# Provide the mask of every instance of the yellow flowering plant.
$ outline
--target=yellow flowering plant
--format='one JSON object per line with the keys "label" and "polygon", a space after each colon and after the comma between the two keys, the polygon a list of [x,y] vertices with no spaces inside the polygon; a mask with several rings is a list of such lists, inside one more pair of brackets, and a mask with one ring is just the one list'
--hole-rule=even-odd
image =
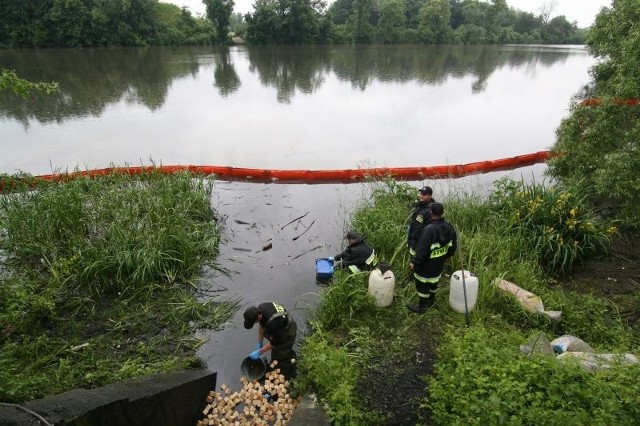
{"label": "yellow flowering plant", "polygon": [[498,214],[498,219],[504,221],[506,232],[523,232],[536,253],[542,266],[552,275],[562,275],[571,271],[575,263],[594,256],[607,255],[610,244],[610,238],[618,231],[615,226],[596,217],[577,188],[558,185],[546,185],[538,183],[530,183],[504,178],[497,181],[490,200]]}

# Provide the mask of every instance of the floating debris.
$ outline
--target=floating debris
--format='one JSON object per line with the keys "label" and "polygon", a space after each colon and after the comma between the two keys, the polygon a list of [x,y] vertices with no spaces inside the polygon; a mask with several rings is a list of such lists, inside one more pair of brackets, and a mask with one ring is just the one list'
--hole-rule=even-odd
{"label": "floating debris", "polygon": [[305,217],[310,213],[308,211],[307,213],[292,220],[286,224],[281,227],[281,231],[282,230],[289,225]]}
{"label": "floating debris", "polygon": [[319,245],[311,249],[297,255],[291,258],[293,259],[290,260],[294,260],[311,252],[321,248],[324,247],[321,245]]}
{"label": "floating debris", "polygon": [[312,227],[315,222],[315,219],[302,233],[292,239],[294,241],[295,241],[303,235]]}

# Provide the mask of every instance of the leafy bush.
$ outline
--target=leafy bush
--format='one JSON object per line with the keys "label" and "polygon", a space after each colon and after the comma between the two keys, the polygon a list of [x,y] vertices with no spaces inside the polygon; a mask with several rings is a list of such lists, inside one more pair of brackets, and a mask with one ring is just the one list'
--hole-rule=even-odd
{"label": "leafy bush", "polygon": [[590,70],[595,79],[595,89],[602,102],[595,105],[573,105],[570,117],[563,121],[557,131],[557,141],[552,150],[555,155],[549,162],[548,174],[560,181],[572,184],[580,183],[592,196],[592,203],[607,204],[619,211],[617,217],[625,226],[639,228],[640,224],[640,215],[637,207],[640,202],[640,187],[635,173],[640,167],[640,151],[638,144],[640,133],[640,107],[632,102],[640,97],[640,63],[638,59],[640,52],[640,29],[637,24],[640,17],[640,3],[636,0],[616,0],[596,16],[595,24],[590,28],[587,41],[589,51],[600,60]]}
{"label": "leafy bush", "polygon": [[571,271],[575,263],[597,255],[607,255],[610,238],[618,230],[613,226],[608,225],[594,216],[587,204],[576,188],[568,188],[557,185],[548,187],[538,183],[527,184],[509,179],[501,179],[495,183],[496,188],[491,197],[493,203],[498,210],[507,231],[513,233],[521,232],[539,258],[541,263],[551,275],[560,275]]}
{"label": "leafy bush", "polygon": [[640,395],[634,390],[640,375],[640,366],[618,367],[595,373],[588,373],[575,363],[558,361],[554,356],[527,358],[519,352],[518,348],[526,339],[524,335],[510,331],[491,331],[481,327],[473,327],[469,329],[449,329],[439,352],[439,362],[436,366],[436,375],[429,379],[428,397],[422,402],[431,408],[433,419],[437,424],[493,425],[616,424],[636,424],[640,414]]}
{"label": "leafy bush", "polygon": [[572,116],[563,121],[557,131],[558,139],[552,150],[554,155],[548,163],[548,174],[591,195],[589,202],[595,207],[602,209],[607,208],[617,210],[617,217],[626,225],[634,227],[640,226],[640,216],[637,207],[640,202],[640,188],[637,184],[636,172],[640,167],[640,149],[637,144],[640,137],[640,106],[625,105],[610,99],[593,106],[572,106]]}

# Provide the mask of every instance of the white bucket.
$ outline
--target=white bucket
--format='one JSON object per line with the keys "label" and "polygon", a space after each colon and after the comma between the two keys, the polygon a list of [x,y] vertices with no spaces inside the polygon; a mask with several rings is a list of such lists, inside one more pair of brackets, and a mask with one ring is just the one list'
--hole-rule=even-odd
{"label": "white bucket", "polygon": [[464,290],[466,287],[466,301],[467,311],[472,311],[475,307],[477,300],[479,285],[478,278],[472,273],[464,269],[464,287],[463,284],[463,275],[461,270],[457,270],[451,275],[449,301],[451,307],[456,311],[461,313],[465,313],[465,294]]}
{"label": "white bucket", "polygon": [[395,277],[393,273],[390,269],[383,273],[380,268],[376,268],[370,272],[368,283],[368,293],[375,297],[377,306],[382,307],[387,307],[391,305],[393,300],[395,285]]}

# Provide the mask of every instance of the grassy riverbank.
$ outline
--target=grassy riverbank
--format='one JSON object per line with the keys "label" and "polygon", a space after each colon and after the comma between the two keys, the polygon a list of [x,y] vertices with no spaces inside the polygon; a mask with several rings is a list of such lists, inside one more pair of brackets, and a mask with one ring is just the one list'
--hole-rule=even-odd
{"label": "grassy riverbank", "polygon": [[15,190],[0,197],[0,401],[19,402],[80,387],[89,388],[150,373],[201,366],[194,353],[201,343],[193,335],[198,327],[214,328],[228,319],[237,307],[234,302],[201,302],[198,281],[204,267],[218,269],[215,260],[218,253],[219,233],[216,215],[210,204],[213,182],[186,174],[168,176],[153,172],[141,176],[113,175],[96,179],[80,178],[64,183],[41,183],[34,192],[7,176],[2,177],[3,187]]}
{"label": "grassy riverbank", "polygon": [[[459,191],[437,197],[445,206],[445,217],[458,230],[460,249],[445,269],[435,307],[423,315],[410,314],[404,305],[417,298],[408,268],[409,259],[405,244],[406,221],[415,197],[415,188],[396,183],[374,184],[371,201],[358,208],[353,217],[353,228],[366,233],[381,259],[392,263],[396,279],[395,299],[391,308],[377,308],[367,293],[367,273],[353,276],[337,273],[331,286],[323,294],[312,325],[313,334],[306,339],[301,356],[301,373],[296,385],[300,391],[315,390],[326,403],[335,424],[636,424],[640,414],[640,397],[635,390],[640,374],[640,366],[618,366],[594,373],[585,372],[577,363],[561,361],[552,356],[524,356],[518,347],[541,333],[550,340],[567,333],[586,341],[599,353],[639,353],[640,337],[637,326],[639,297],[636,289],[615,299],[603,293],[577,290],[563,284],[573,282],[570,273],[589,259],[610,262],[610,242],[618,240],[615,224],[597,219],[574,188],[550,187],[504,180],[497,182],[489,198]],[[448,275],[462,263],[479,277],[481,283],[477,306],[471,315],[468,328],[464,316],[453,311],[448,304]],[[542,297],[546,309],[563,311],[561,322],[555,323],[544,316],[525,313],[514,299],[503,295],[488,283],[500,276]]]}

